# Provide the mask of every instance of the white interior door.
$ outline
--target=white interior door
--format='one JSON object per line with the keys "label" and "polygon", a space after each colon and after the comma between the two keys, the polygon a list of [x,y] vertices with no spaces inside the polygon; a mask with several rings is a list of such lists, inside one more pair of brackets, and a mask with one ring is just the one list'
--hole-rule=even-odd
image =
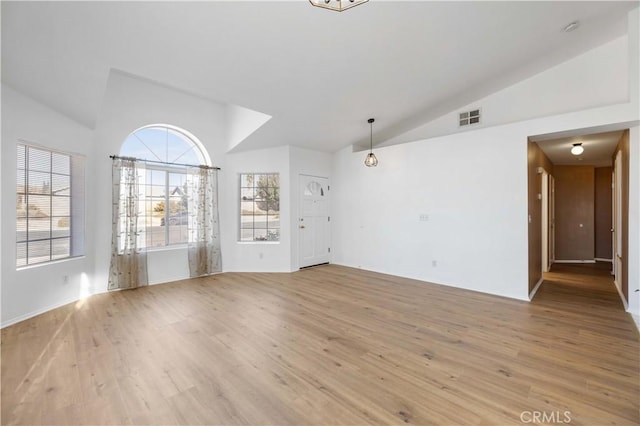
{"label": "white interior door", "polygon": [[299,267],[301,268],[330,262],[330,228],[329,205],[329,187],[327,178],[304,175],[300,175],[299,184],[300,209],[299,226]]}

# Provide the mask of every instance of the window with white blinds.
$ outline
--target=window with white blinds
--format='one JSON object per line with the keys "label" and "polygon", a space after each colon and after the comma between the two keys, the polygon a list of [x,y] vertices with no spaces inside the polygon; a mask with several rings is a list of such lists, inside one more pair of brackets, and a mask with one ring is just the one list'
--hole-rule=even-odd
{"label": "window with white blinds", "polygon": [[84,157],[50,150],[45,148],[22,144],[17,144],[16,230],[16,266],[19,267],[84,255]]}

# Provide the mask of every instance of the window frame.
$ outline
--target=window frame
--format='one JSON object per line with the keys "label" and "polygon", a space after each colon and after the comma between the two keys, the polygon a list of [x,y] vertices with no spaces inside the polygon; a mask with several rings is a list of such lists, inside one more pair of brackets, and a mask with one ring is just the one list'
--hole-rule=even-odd
{"label": "window frame", "polygon": [[[280,173],[278,172],[242,172],[238,174],[238,211],[238,227],[237,242],[241,244],[279,244],[281,240],[281,229],[282,229],[280,221],[281,217],[281,211],[278,207],[278,214],[279,218],[277,227],[269,227],[269,221],[267,217],[266,228],[255,228],[255,212],[250,215],[244,215],[242,203],[249,201],[253,203],[255,209],[255,197],[250,200],[243,200],[243,189],[257,189],[257,182],[254,182],[252,187],[248,187],[242,186],[243,182],[243,176],[255,175],[266,176],[276,176],[278,183],[277,187],[273,187],[267,186],[266,189],[276,188],[278,204],[280,203],[281,190]],[[269,231],[277,230],[277,239],[256,239],[255,234],[255,229],[265,229],[265,233],[269,236]],[[249,216],[253,217],[254,228],[243,228],[242,216]],[[243,240],[242,232],[247,229],[253,229],[253,240]],[[268,210],[265,216],[269,217]]]}
{"label": "window frame", "polygon": [[[147,213],[145,205],[145,231],[146,235],[145,242],[145,248],[149,251],[186,247],[188,244],[188,228],[185,234],[187,240],[173,243],[169,243],[170,225],[170,203],[171,199],[170,192],[170,173],[185,175],[185,181],[188,174],[185,167],[168,164],[159,164],[147,163],[145,166],[145,172],[164,172],[164,199],[165,207],[164,216],[160,219],[164,219],[164,225],[159,225],[164,227],[164,245],[147,245],[149,235],[152,235],[149,230],[151,226],[149,222],[153,212],[153,202],[151,205],[151,211]],[[149,200],[155,200],[152,196],[148,195],[145,190],[145,203]],[[145,183],[145,187],[152,186],[157,186],[150,183]]]}
{"label": "window frame", "polygon": [[[16,144],[16,215],[15,266],[18,270],[71,260],[77,258],[84,257],[84,244],[81,240],[85,239],[84,216],[85,193],[84,188],[84,156],[78,154],[57,149],[19,139]],[[30,196],[48,197],[48,238],[30,239],[29,234],[37,231],[29,226],[30,219],[29,206],[34,204],[30,202]],[[31,192],[29,179],[32,172],[48,176],[48,193]],[[45,171],[33,167],[29,161],[29,150],[36,150],[44,152],[48,155],[49,169]],[[43,259],[45,256],[29,256],[29,243],[40,242],[49,241],[48,259]],[[54,184],[54,176],[67,177],[69,182],[68,195],[55,195]],[[62,215],[54,216],[54,199],[68,198],[68,215]],[[68,173],[63,173],[54,170],[54,155],[68,157]],[[68,255],[61,257],[54,257],[54,241],[68,240]],[[64,220],[68,221],[68,235],[54,236],[54,221]],[[26,210],[25,216],[18,216],[19,196]],[[24,231],[24,238],[19,238],[19,222],[22,218],[25,222]],[[21,243],[25,245],[25,257],[19,257],[19,247]],[[19,166],[20,150],[23,150],[23,161]],[[25,173],[20,182],[18,179],[20,172]],[[30,258],[38,258],[42,259],[34,262]],[[24,263],[20,264],[18,259],[23,259]],[[22,193],[18,190],[22,185]],[[81,192],[77,193],[78,188]]]}
{"label": "window frame", "polygon": [[[147,160],[171,166],[171,165],[184,163],[184,161],[178,162],[170,162],[168,156],[168,152],[166,145],[164,151],[157,152],[151,148],[140,138],[139,133],[147,130],[160,129],[164,131],[168,135],[171,133],[192,144],[192,150],[197,152],[201,165],[211,166],[211,160],[207,150],[198,138],[190,132],[182,128],[168,124],[160,123],[146,125],[140,127],[128,134],[121,144],[119,152],[119,156],[132,157],[141,160]],[[141,142],[153,157],[135,155],[132,153],[123,153],[122,150],[132,136]],[[186,152],[185,150],[176,160],[179,160]],[[165,156],[164,160],[159,156]],[[198,166],[198,164],[193,164],[193,166]]]}
{"label": "window frame", "polygon": [[[170,173],[183,174],[187,180],[188,173],[186,164],[169,162],[167,157],[160,157],[164,154],[168,156],[168,148],[165,152],[155,150],[148,146],[138,133],[147,130],[161,130],[167,134],[171,133],[191,145],[190,150],[196,152],[201,164],[192,164],[193,168],[200,165],[211,166],[211,160],[206,149],[197,137],[185,129],[168,124],[156,123],[140,127],[128,134],[122,143],[118,154],[127,157],[134,157],[142,161],[148,160],[145,164],[145,180],[149,171],[165,172],[164,195],[165,210],[163,219],[164,227],[164,245],[148,245],[149,240],[153,241],[153,234],[151,221],[153,216],[153,203],[150,211],[147,211],[147,201],[156,199],[147,193],[146,187],[157,186],[145,181],[145,203],[144,209],[145,213],[144,219],[145,235],[144,248],[149,251],[183,248],[188,245],[188,227],[186,233],[186,241],[169,243],[171,209],[170,204],[171,196]],[[131,137],[137,138],[147,149],[152,156],[142,157],[134,155],[130,152],[122,152]],[[186,151],[177,158],[181,158]]]}

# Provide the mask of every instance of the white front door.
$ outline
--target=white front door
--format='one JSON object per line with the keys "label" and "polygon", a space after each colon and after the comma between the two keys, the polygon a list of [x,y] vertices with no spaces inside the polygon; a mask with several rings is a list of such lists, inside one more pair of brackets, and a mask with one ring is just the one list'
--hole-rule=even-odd
{"label": "white front door", "polygon": [[330,228],[329,205],[329,187],[327,178],[300,175],[299,184],[300,207],[299,228],[299,268],[330,262]]}

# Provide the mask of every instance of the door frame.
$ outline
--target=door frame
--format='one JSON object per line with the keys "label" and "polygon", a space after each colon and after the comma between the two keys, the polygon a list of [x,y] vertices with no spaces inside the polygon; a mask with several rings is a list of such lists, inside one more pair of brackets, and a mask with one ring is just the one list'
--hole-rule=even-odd
{"label": "door frame", "polygon": [[[327,235],[325,236],[328,245],[331,246],[331,225],[330,216],[331,210],[330,187],[330,178],[327,176],[321,176],[312,174],[300,173],[298,175],[297,193],[298,203],[298,215],[295,226],[296,226],[298,251],[296,259],[298,269],[310,267],[316,265],[308,265],[302,266],[303,241],[301,229],[303,225],[302,222],[304,209],[303,202],[304,204],[303,188],[302,184],[305,178],[314,178],[326,180],[327,188],[326,200],[327,204],[327,214],[329,219],[326,229]],[[318,264],[331,263],[332,254],[329,250],[328,257],[328,262],[322,262]]]}
{"label": "door frame", "polygon": [[622,198],[622,166],[622,153],[619,149],[616,153],[614,162],[613,199],[613,211],[614,215],[613,220],[613,243],[614,247],[613,258],[613,266],[614,282],[619,291],[623,290],[621,289],[622,260],[622,231],[621,233],[623,219]]}
{"label": "door frame", "polygon": [[542,181],[541,186],[541,230],[542,237],[541,241],[542,255],[542,273],[548,272],[550,267],[549,240],[550,229],[549,228],[549,173],[543,169],[541,176]]}
{"label": "door frame", "polygon": [[548,240],[549,244],[548,249],[548,269],[555,263],[555,193],[555,178],[551,173],[548,177]]}

